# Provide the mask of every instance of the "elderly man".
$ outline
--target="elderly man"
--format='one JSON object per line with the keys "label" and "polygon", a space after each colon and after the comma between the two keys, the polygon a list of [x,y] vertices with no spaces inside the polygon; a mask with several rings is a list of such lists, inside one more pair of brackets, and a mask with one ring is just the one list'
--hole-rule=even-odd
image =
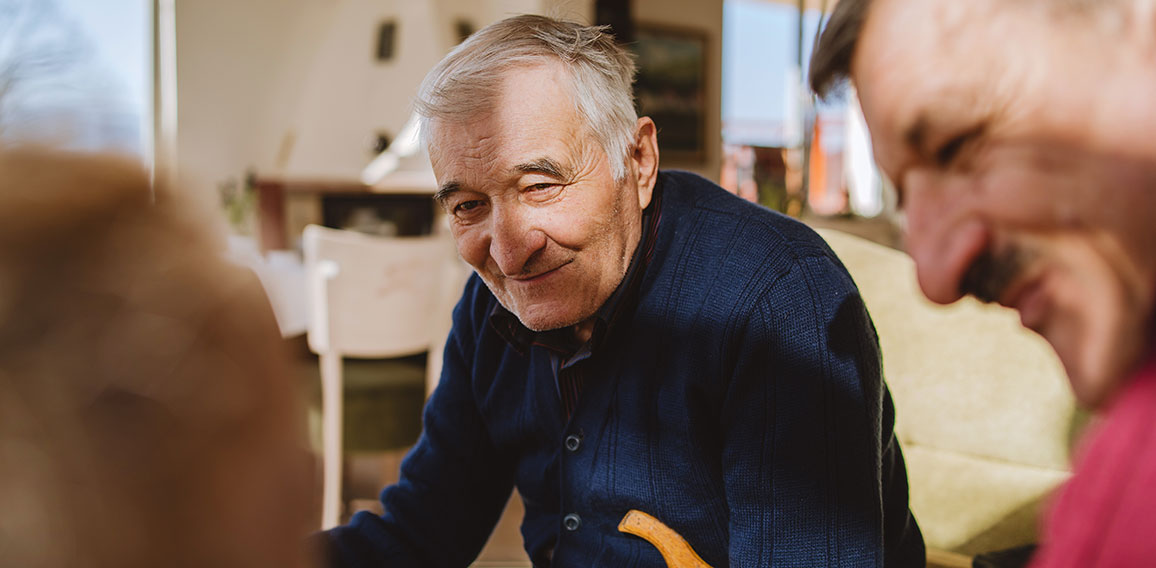
{"label": "elderly man", "polygon": [[922,566],[924,545],[907,507],[906,479],[872,325],[851,279],[818,236],[798,223],[748,203],[689,173],[659,172],[655,123],[633,111],[631,58],[603,30],[536,16],[519,16],[482,29],[446,57],[424,81],[417,102],[444,206],[461,256],[476,269],[455,312],[441,381],[427,406],[423,435],[403,464],[401,482],[383,491],[384,517],[363,513],[326,535],[334,565],[466,566],[477,556],[515,486],[526,506],[522,529],[526,550],[536,566],[664,566],[658,551],[644,540],[617,531],[618,522],[633,508],[649,513],[679,533],[712,566]]}
{"label": "elderly man", "polygon": [[1036,561],[1039,566],[1135,566],[1156,564],[1156,457],[1151,418],[1156,412],[1156,365],[1152,358],[1154,310],[1156,306],[1156,110],[1152,58],[1156,44],[1156,11],[1149,1],[856,0],[841,0],[816,50],[811,69],[812,85],[822,94],[840,78],[851,77],[857,88],[880,166],[895,183],[907,217],[909,250],[916,263],[920,284],[928,298],[946,304],[966,295],[1018,309],[1023,324],[1047,338],[1063,362],[1078,401],[1107,415],[1078,457],[1075,476],[1054,502]]}

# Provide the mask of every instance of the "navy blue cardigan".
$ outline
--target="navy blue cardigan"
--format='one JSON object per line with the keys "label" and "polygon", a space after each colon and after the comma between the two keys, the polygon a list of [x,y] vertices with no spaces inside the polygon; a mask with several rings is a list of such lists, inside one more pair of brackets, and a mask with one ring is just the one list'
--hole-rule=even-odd
{"label": "navy blue cardigan", "polygon": [[426,407],[422,437],[403,463],[401,482],[383,491],[384,517],[364,513],[326,535],[335,566],[467,566],[483,547],[515,485],[526,507],[521,534],[535,566],[665,566],[651,544],[616,530],[628,509],[646,510],[680,533],[711,566],[923,566],[923,540],[908,509],[906,476],[901,452],[893,435],[893,408],[881,376],[880,356],[873,326],[849,275],[823,241],[803,224],[734,197],[702,178],[683,172],[662,172],[658,184],[662,207],[652,260],[645,266],[636,307],[618,319],[587,364],[585,387],[571,420],[565,421],[548,352],[537,346],[523,354],[504,341],[488,322],[497,301],[475,274],[455,311],[440,383]]}

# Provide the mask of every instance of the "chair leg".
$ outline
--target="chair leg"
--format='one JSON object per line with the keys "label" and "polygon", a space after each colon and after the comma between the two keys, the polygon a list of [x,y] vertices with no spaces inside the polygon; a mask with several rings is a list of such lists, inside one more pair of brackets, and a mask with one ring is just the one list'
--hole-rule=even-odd
{"label": "chair leg", "polygon": [[342,412],[343,398],[342,359],[338,354],[329,353],[319,355],[320,361],[322,388],[322,424],[323,472],[322,530],[338,526],[341,512],[342,461],[343,457],[343,425]]}

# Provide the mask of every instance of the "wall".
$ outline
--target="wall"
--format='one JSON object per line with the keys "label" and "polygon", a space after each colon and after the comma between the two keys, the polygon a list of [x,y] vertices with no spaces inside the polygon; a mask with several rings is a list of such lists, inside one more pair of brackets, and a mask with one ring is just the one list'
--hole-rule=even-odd
{"label": "wall", "polygon": [[[422,76],[449,49],[451,28],[440,24],[439,6],[430,2],[386,2],[371,0],[347,0],[338,4],[333,22],[324,32],[320,48],[309,63],[310,72],[306,81],[298,87],[304,92],[292,121],[285,129],[286,143],[292,145],[274,168],[276,172],[292,177],[354,179],[372,157],[373,141],[378,131],[393,137],[408,118],[411,96]],[[394,52],[389,61],[376,61],[374,57],[378,26],[385,21],[396,21]]]}
{"label": "wall", "polygon": [[283,131],[297,107],[297,89],[290,86],[306,81],[306,68],[301,64],[319,45],[319,36],[311,31],[329,26],[333,15],[327,4],[311,0],[196,0],[176,3],[178,128],[177,151],[178,177],[194,191],[215,196],[216,185],[229,179],[239,180],[249,168],[261,169],[272,162]]}
{"label": "wall", "polygon": [[[354,179],[369,161],[376,133],[396,134],[409,116],[411,98],[425,72],[455,44],[454,21],[464,17],[478,27],[514,13],[537,12],[591,21],[594,0],[244,0],[197,0],[177,2],[178,128],[178,174],[189,187],[215,197],[216,185],[227,180],[239,181],[247,170],[268,177]],[[707,163],[694,169],[715,180],[719,170],[722,0],[637,0],[635,12],[639,21],[694,28],[706,33],[709,39],[707,143]],[[378,25],[389,18],[398,22],[393,60],[381,63],[373,59]]]}
{"label": "wall", "polygon": [[723,0],[634,0],[634,16],[636,21],[643,24],[651,24],[692,29],[706,35],[707,39],[706,102],[705,140],[706,158],[702,164],[694,165],[663,162],[666,167],[672,166],[695,171],[710,179],[718,181],[721,164],[721,111]]}
{"label": "wall", "polygon": [[[425,72],[455,44],[454,21],[465,17],[478,28],[507,14],[540,11],[558,0],[443,0],[424,2],[401,0],[200,0],[177,2],[178,158],[180,179],[199,192],[213,192],[217,184],[228,179],[239,180],[248,169],[265,176],[353,179],[369,160],[376,133],[396,134],[408,117],[411,98]],[[378,25],[387,19],[398,22],[394,56],[390,61],[376,62],[374,55]]]}

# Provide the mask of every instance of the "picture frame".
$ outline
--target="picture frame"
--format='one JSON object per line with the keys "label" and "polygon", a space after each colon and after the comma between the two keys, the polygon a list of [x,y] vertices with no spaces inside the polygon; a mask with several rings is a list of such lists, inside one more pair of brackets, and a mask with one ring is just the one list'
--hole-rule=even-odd
{"label": "picture frame", "polygon": [[637,71],[634,94],[639,116],[650,116],[657,126],[660,154],[663,162],[688,165],[701,165],[706,159],[705,117],[706,113],[706,53],[708,45],[707,34],[698,30],[640,23],[636,27],[633,48],[636,57]]}
{"label": "picture frame", "polygon": [[376,40],[376,47],[374,57],[377,62],[387,62],[393,59],[395,47],[395,39],[397,35],[397,23],[393,20],[387,20],[379,23]]}

